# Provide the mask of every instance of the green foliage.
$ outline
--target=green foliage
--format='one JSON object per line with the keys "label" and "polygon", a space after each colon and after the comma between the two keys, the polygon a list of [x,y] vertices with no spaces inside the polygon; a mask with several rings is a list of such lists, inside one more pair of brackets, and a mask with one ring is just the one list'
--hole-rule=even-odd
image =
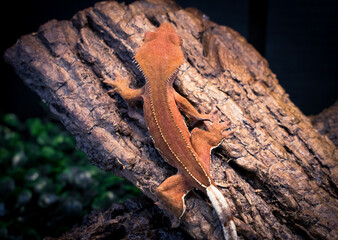
{"label": "green foliage", "polygon": [[108,208],[112,203],[122,202],[131,197],[137,196],[140,192],[137,188],[131,185],[121,178],[117,177],[110,173],[104,172],[90,164],[84,153],[75,149],[75,139],[55,123],[43,121],[37,118],[29,119],[23,124],[14,114],[6,114],[1,117],[0,124],[0,239],[40,239],[46,236],[58,236],[80,220],[83,215],[93,209]]}

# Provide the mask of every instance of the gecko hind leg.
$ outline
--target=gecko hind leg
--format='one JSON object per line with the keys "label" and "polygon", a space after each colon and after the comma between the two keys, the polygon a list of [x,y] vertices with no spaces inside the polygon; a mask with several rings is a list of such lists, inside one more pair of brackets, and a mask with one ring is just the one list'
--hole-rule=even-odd
{"label": "gecko hind leg", "polygon": [[219,118],[214,114],[212,118],[212,122],[205,122],[206,130],[198,128],[194,128],[191,132],[191,142],[194,149],[202,161],[202,163],[207,171],[210,172],[210,153],[212,149],[216,147],[221,143],[223,139],[229,138],[233,135],[233,131],[223,131],[230,127],[230,122],[219,122]]}
{"label": "gecko hind leg", "polygon": [[156,190],[156,194],[159,201],[157,204],[162,207],[169,211],[173,216],[173,220],[172,227],[176,227],[179,225],[181,217],[182,217],[185,211],[185,202],[184,198],[189,192],[192,188],[186,180],[183,175],[179,173],[166,179]]}

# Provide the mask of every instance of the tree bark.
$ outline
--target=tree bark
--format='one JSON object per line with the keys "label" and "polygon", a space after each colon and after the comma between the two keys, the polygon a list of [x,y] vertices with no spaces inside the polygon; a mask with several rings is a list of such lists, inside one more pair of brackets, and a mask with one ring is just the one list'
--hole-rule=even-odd
{"label": "tree bark", "polygon": [[108,210],[94,211],[85,216],[80,226],[75,226],[68,232],[59,237],[55,238],[48,237],[44,240],[63,240],[86,239],[90,240],[97,239],[123,239],[127,240],[132,239],[162,239],[185,240],[191,240],[192,238],[185,232],[178,228],[170,228],[170,223],[168,218],[164,218],[161,212],[157,206],[155,206],[151,200],[145,197],[141,197],[140,199],[128,199],[125,204],[113,204]]}
{"label": "tree bark", "polygon": [[325,109],[319,114],[315,116],[309,116],[311,122],[314,127],[321,135],[325,135],[334,143],[337,148],[338,146],[338,99],[332,106],[326,109]]}
{"label": "tree bark", "polygon": [[[277,239],[337,239],[337,149],[327,136],[320,135],[311,124],[310,120],[294,105],[269,68],[267,61],[241,36],[232,29],[212,22],[196,9],[182,9],[173,2],[161,0],[135,1],[127,6],[113,1],[101,2],[92,7],[79,12],[69,21],[52,20],[41,26],[37,32],[21,37],[15,45],[6,51],[5,58],[15,69],[28,86],[34,90],[47,104],[53,112],[76,138],[78,147],[86,153],[93,164],[105,170],[127,179],[141,189],[151,200],[156,201],[154,191],[167,177],[175,173],[175,169],[166,164],[156,151],[147,133],[141,108],[136,108],[136,114],[128,115],[126,103],[117,95],[110,97],[107,93],[107,87],[102,83],[103,79],[114,80],[113,71],[131,79],[131,86],[137,88],[145,82],[131,58],[141,44],[145,32],[156,28],[163,21],[172,21],[183,40],[183,49],[187,61],[182,66],[175,83],[177,90],[202,111],[207,112],[216,108],[221,112],[223,120],[231,120],[234,137],[226,140],[212,155],[211,174],[228,200],[234,216],[240,238]],[[181,227],[195,239],[220,239],[221,231],[216,214],[201,194],[197,193],[187,197],[187,211],[182,220]],[[149,219],[157,217],[162,211],[150,211]],[[91,222],[92,229],[96,229],[95,222]]]}

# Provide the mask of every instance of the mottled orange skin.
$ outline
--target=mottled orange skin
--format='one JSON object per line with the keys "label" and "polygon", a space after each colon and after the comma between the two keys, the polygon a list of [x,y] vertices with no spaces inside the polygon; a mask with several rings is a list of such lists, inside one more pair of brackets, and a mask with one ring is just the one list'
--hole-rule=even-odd
{"label": "mottled orange skin", "polygon": [[[144,42],[135,55],[135,59],[144,75],[146,80],[145,85],[139,89],[130,89],[128,81],[121,79],[117,76],[115,81],[104,81],[114,88],[110,92],[117,92],[129,103],[136,100],[143,100],[144,115],[150,136],[152,137],[155,147],[167,162],[178,170],[177,174],[168,178],[157,188],[156,193],[161,206],[165,208],[172,213],[177,221],[184,212],[184,197],[192,188],[197,188],[204,192],[208,186],[215,184],[210,175],[210,150],[221,142],[222,139],[230,136],[232,132],[223,132],[223,130],[229,127],[229,123],[218,123],[218,118],[213,114],[201,114],[183,97],[178,94],[173,87],[173,83],[178,69],[184,62],[184,57],[181,47],[181,38],[176,33],[172,25],[168,23],[164,23],[154,32],[147,32],[144,37]],[[194,128],[190,134],[181,113],[182,112],[194,121],[205,120],[214,122],[205,122],[205,129]]]}

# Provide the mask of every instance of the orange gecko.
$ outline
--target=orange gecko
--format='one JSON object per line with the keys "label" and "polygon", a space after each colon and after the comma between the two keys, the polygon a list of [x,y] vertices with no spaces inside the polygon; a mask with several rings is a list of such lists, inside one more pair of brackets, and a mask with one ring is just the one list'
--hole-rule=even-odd
{"label": "orange gecko", "polygon": [[[117,92],[128,104],[134,101],[143,101],[144,116],[150,135],[157,150],[167,162],[178,170],[176,174],[168,178],[155,190],[160,206],[170,212],[175,218],[176,226],[185,211],[184,199],[188,192],[195,188],[199,189],[207,195],[215,210],[221,222],[225,239],[233,240],[237,238],[236,230],[229,205],[222,194],[217,188],[210,174],[210,150],[219,145],[222,140],[231,136],[231,131],[222,131],[229,128],[230,122],[220,122],[214,113],[208,114],[201,114],[183,97],[173,89],[173,83],[177,75],[179,67],[184,63],[184,56],[181,48],[182,40],[170,23],[163,23],[155,32],[147,32],[144,37],[144,42],[135,55],[135,59],[146,80],[145,85],[138,89],[130,89],[128,80],[119,78],[115,73],[115,81],[103,81],[112,88],[111,93]],[[204,121],[204,128],[193,128],[190,133],[180,112],[190,118],[191,122]]]}

